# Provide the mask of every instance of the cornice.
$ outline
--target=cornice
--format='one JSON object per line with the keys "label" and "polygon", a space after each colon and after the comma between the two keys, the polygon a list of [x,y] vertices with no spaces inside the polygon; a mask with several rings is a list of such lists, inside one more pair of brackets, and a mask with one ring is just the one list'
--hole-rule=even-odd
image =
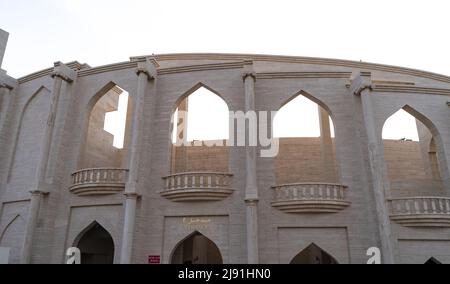
{"label": "cornice", "polygon": [[[77,62],[72,62],[65,65],[78,72],[78,76],[80,77],[107,72],[137,67],[138,63],[149,59],[153,65],[157,68],[161,65],[157,62],[167,61],[186,60],[212,60],[217,61],[224,60],[232,62],[193,65],[165,68],[158,69],[158,75],[163,75],[187,72],[204,71],[226,69],[242,68],[245,61],[256,61],[300,64],[323,65],[355,68],[367,71],[374,70],[394,73],[424,78],[447,83],[450,83],[450,77],[436,73],[401,67],[379,64],[336,59],[305,57],[283,56],[276,55],[242,54],[229,54],[187,53],[183,54],[166,54],[146,56],[131,57],[130,61],[106,65],[92,68],[85,64],[81,64]],[[270,72],[266,73],[258,73],[256,78],[261,79],[302,78],[341,78],[348,77],[349,72]],[[42,77],[50,75],[54,68],[48,68],[17,79],[19,83],[24,83]]]}
{"label": "cornice", "polygon": [[266,73],[264,72],[262,73],[257,73],[257,79],[284,79],[307,78],[342,78],[347,79],[351,76],[352,72],[270,72]]}
{"label": "cornice", "polygon": [[[51,75],[54,70],[54,67],[51,67],[28,75],[20,78],[18,79],[18,83],[20,84],[25,83],[32,80]],[[87,64],[82,64],[76,61],[74,61],[66,64],[65,65],[75,71],[82,70],[86,69],[91,67]]]}
{"label": "cornice", "polygon": [[84,70],[80,70],[78,73],[78,77],[82,77],[86,76],[91,75],[108,72],[127,69],[134,68],[138,67],[138,61],[127,61],[125,62],[117,63],[113,64],[105,65],[88,69]]}
{"label": "cornice", "polygon": [[[276,55],[246,54],[223,54],[219,53],[215,54],[205,53],[182,53],[178,54],[171,54],[151,55],[158,61],[191,60],[234,60],[238,61],[243,60],[247,60],[271,62],[323,65],[337,66],[379,71],[396,73],[430,79],[448,83],[450,83],[450,77],[440,74],[414,69],[396,66],[347,60],[323,58],[286,56]],[[131,57],[132,60],[140,60],[148,56],[138,56],[136,57]]]}
{"label": "cornice", "polygon": [[385,92],[406,93],[428,94],[450,96],[450,89],[432,88],[427,87],[409,86],[397,85],[399,86],[393,85],[378,85],[374,84],[373,86],[372,84],[372,91],[375,92]]}
{"label": "cornice", "polygon": [[195,65],[191,65],[178,67],[164,68],[158,69],[158,75],[165,75],[179,73],[187,72],[206,71],[214,70],[227,69],[234,69],[241,68],[245,65],[244,64],[243,62],[229,62],[225,63],[205,64]]}

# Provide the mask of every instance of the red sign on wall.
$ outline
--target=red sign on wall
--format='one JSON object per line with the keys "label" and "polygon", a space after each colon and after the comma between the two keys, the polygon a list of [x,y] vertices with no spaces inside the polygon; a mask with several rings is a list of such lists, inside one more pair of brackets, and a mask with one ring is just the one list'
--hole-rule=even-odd
{"label": "red sign on wall", "polygon": [[151,264],[160,264],[160,255],[149,255],[148,258],[148,263]]}

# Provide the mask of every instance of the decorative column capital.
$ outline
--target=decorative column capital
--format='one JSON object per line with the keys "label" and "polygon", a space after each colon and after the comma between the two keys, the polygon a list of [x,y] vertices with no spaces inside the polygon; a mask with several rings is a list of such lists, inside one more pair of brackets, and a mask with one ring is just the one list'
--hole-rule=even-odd
{"label": "decorative column capital", "polygon": [[54,65],[54,69],[51,74],[50,74],[52,78],[60,78],[65,81],[69,83],[72,83],[75,79],[77,75],[75,71],[71,69],[67,66],[64,64],[60,62],[55,62]]}
{"label": "decorative column capital", "polygon": [[46,191],[35,189],[37,190],[33,190],[29,191],[32,196],[42,196],[50,194],[48,193],[50,192]]}
{"label": "decorative column capital", "polygon": [[246,72],[248,73],[243,73],[242,76],[244,81],[248,78],[246,77],[251,77],[255,82],[256,80],[256,73],[254,72]]}
{"label": "decorative column capital", "polygon": [[141,195],[135,192],[127,192],[125,194],[124,192],[124,196],[127,198],[125,199],[138,199],[142,196]]}
{"label": "decorative column capital", "polygon": [[12,90],[18,87],[18,81],[12,77],[8,75],[7,74],[5,70],[0,69],[0,89],[6,89],[11,91]]}
{"label": "decorative column capital", "polygon": [[155,66],[150,59],[145,59],[147,60],[138,62],[138,67],[137,65],[136,72],[137,76],[139,76],[142,74],[146,75],[148,80],[154,80],[157,76],[157,70]]}
{"label": "decorative column capital", "polygon": [[255,82],[256,80],[256,73],[253,68],[253,61],[251,60],[244,60],[243,64],[243,68],[244,70],[242,74],[243,79],[244,81],[249,77],[251,77]]}
{"label": "decorative column capital", "polygon": [[259,200],[258,198],[246,198],[245,201],[246,204],[252,206],[250,205],[254,205],[256,206],[258,204]]}
{"label": "decorative column capital", "polygon": [[372,84],[371,73],[369,72],[358,72],[351,75],[353,76],[350,79],[351,82],[350,87],[350,91],[353,95],[360,96],[363,91],[366,90],[372,90]]}
{"label": "decorative column capital", "polygon": [[11,91],[14,87],[9,85],[5,83],[0,83],[0,89],[7,89]]}

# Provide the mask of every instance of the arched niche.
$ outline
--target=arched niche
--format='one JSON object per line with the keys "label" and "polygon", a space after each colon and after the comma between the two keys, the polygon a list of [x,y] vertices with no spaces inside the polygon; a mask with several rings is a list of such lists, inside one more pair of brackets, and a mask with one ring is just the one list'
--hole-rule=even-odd
{"label": "arched niche", "polygon": [[30,98],[25,105],[19,119],[19,126],[16,135],[12,158],[8,178],[8,182],[26,186],[25,182],[29,184],[35,180],[36,171],[39,161],[42,149],[42,144],[50,110],[51,100],[51,93],[46,87],[40,87]]}

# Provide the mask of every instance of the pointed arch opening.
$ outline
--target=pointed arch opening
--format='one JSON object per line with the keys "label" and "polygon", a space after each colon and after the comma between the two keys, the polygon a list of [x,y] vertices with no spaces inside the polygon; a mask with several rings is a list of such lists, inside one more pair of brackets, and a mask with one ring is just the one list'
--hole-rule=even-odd
{"label": "pointed arch opening", "polygon": [[276,158],[276,176],[277,184],[286,184],[312,182],[337,183],[339,181],[335,146],[335,131],[331,114],[327,106],[314,97],[304,92],[300,92],[287,101],[279,110],[274,118],[273,127],[273,136],[279,138],[280,145],[279,152]]}
{"label": "pointed arch opening", "polygon": [[201,233],[196,231],[180,242],[174,249],[171,256],[171,264],[223,264],[222,256],[219,249],[215,243]]}
{"label": "pointed arch opening", "polygon": [[81,232],[74,242],[74,246],[81,250],[81,264],[114,264],[114,242],[112,237],[108,231],[102,226],[98,222],[94,221],[85,229]]}
{"label": "pointed arch opening", "polygon": [[229,137],[229,109],[226,103],[217,92],[203,84],[199,83],[179,99],[172,113],[171,124],[171,173],[196,172],[208,171],[213,172],[228,172],[228,152],[227,141]]}
{"label": "pointed arch opening", "polygon": [[409,106],[407,105],[402,108],[390,116],[385,122],[383,127],[382,134],[384,149],[384,155],[387,173],[389,179],[391,192],[392,197],[431,196],[441,196],[445,195],[445,186],[442,178],[443,170],[445,166],[445,156],[442,151],[441,145],[440,136],[432,122],[424,116]]}
{"label": "pointed arch opening", "polygon": [[299,253],[291,260],[290,264],[338,264],[338,263],[335,258],[322,249],[318,246],[313,243]]}
{"label": "pointed arch opening", "polygon": [[18,213],[15,217],[10,220],[4,228],[0,235],[0,247],[10,248],[8,263],[13,264],[20,263],[20,256],[22,249],[23,242],[26,223],[25,219]]}
{"label": "pointed arch opening", "polygon": [[133,106],[131,97],[126,90],[111,81],[101,89],[89,102],[88,107],[84,137],[85,137],[81,151],[79,166],[80,169],[93,168],[121,168],[126,167],[130,140],[132,116],[132,110]]}
{"label": "pointed arch opening", "polygon": [[435,258],[433,257],[429,258],[424,264],[442,264],[442,262],[441,262]]}

